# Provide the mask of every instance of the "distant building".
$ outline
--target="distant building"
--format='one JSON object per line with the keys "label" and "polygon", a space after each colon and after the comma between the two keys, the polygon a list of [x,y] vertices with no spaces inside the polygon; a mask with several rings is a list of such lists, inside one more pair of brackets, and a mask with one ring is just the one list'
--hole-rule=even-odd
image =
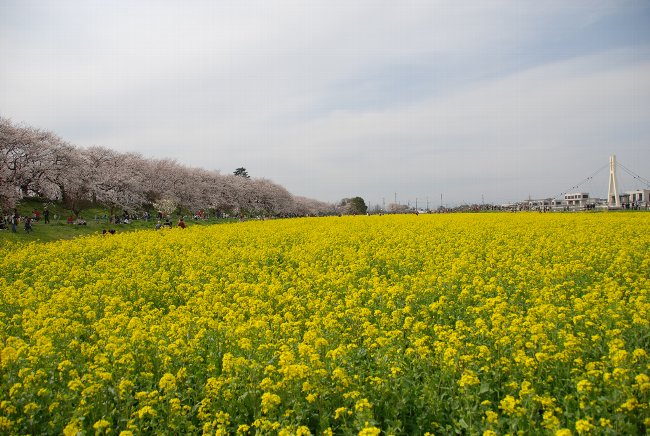
{"label": "distant building", "polygon": [[559,199],[553,199],[551,202],[552,209],[553,208],[560,208],[564,206],[564,201]]}
{"label": "distant building", "polygon": [[589,193],[579,192],[577,193],[569,193],[565,194],[564,199],[564,205],[571,207],[584,207],[588,204],[593,203],[589,201]]}
{"label": "distant building", "polygon": [[647,209],[650,207],[650,189],[643,189],[641,190],[628,191],[624,193],[619,195],[621,207],[628,209],[636,209],[640,208]]}
{"label": "distant building", "polygon": [[531,199],[527,201],[527,205],[529,210],[550,210],[551,206],[552,206],[553,200],[552,198],[547,198],[543,199]]}

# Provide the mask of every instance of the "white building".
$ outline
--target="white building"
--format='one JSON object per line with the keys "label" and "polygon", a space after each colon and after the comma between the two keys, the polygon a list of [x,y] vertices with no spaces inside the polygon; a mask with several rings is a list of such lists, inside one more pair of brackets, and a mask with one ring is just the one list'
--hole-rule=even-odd
{"label": "white building", "polygon": [[527,202],[527,206],[529,210],[550,210],[553,200],[552,198],[547,198],[543,199],[529,199]]}
{"label": "white building", "polygon": [[564,205],[571,207],[584,207],[590,203],[594,203],[589,201],[589,193],[579,192],[577,193],[569,193],[565,194],[564,199]]}
{"label": "white building", "polygon": [[641,190],[628,191],[618,197],[620,197],[621,208],[622,207],[627,209],[632,208],[639,208],[648,209],[650,206],[650,189],[643,189]]}

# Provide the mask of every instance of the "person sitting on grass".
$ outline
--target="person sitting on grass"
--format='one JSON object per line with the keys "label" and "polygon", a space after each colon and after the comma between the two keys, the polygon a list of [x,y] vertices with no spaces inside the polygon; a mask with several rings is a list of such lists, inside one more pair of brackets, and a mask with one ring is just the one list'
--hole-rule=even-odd
{"label": "person sitting on grass", "polygon": [[179,227],[183,229],[186,228],[186,225],[182,217],[179,220],[178,225],[177,223],[178,227]]}
{"label": "person sitting on grass", "polygon": [[26,232],[26,233],[30,233],[33,229],[32,230],[32,225],[31,221],[32,221],[30,217],[26,217],[25,219],[24,228]]}

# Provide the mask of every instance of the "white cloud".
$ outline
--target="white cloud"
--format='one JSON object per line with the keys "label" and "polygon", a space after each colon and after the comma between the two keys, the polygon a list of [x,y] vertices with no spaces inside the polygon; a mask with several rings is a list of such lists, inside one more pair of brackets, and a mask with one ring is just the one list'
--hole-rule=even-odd
{"label": "white cloud", "polygon": [[[433,185],[452,179],[466,179],[510,180],[515,178],[546,179],[546,186],[527,186],[539,195],[549,195],[586,176],[607,161],[607,156],[623,148],[631,161],[648,152],[639,148],[634,140],[624,138],[612,143],[613,132],[637,130],[637,134],[647,134],[649,129],[641,127],[650,115],[650,106],[642,102],[650,100],[650,63],[616,65],[616,61],[623,61],[630,53],[611,52],[606,54],[547,65],[490,82],[482,83],[446,98],[428,100],[408,107],[361,113],[340,112],[306,125],[294,132],[289,147],[307,139],[309,150],[319,161],[334,160],[348,172],[362,166],[386,192],[390,183],[382,174],[416,174],[414,184]],[[324,174],[323,181],[329,178],[336,185],[335,168],[332,174]],[[508,195],[517,194],[516,187],[510,186]],[[550,175],[559,173],[558,182]]]}
{"label": "white cloud", "polygon": [[[607,2],[603,1],[550,2],[360,1],[292,1],[221,2],[113,1],[6,2],[0,9],[0,114],[51,130],[80,145],[99,144],[154,156],[173,157],[188,164],[230,171],[244,164],[252,175],[270,177],[296,193],[333,201],[356,192],[378,198],[399,190],[421,196],[440,190],[475,201],[477,188],[494,190],[493,197],[509,198],[567,180],[618,149],[647,160],[641,145],[648,140],[648,69],[650,33],[641,29],[626,39],[622,22],[634,31],[649,11],[640,1]],[[596,43],[590,36],[604,34],[619,42]]]}

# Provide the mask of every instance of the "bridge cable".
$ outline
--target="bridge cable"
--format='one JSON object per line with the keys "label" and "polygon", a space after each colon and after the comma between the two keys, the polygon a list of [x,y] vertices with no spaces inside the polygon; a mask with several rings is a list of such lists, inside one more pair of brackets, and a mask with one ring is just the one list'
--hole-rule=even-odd
{"label": "bridge cable", "polygon": [[591,180],[602,171],[608,167],[609,167],[609,164],[607,164],[600,168],[591,175],[577,184],[565,190],[565,191],[560,193],[554,197],[552,197],[556,199],[560,197],[561,197],[569,191],[575,190],[587,182]]}
{"label": "bridge cable", "polygon": [[628,168],[621,164],[622,163],[617,162],[617,165],[620,167],[631,176],[635,179],[640,181],[650,187],[650,180],[646,179],[643,177],[638,175]]}

